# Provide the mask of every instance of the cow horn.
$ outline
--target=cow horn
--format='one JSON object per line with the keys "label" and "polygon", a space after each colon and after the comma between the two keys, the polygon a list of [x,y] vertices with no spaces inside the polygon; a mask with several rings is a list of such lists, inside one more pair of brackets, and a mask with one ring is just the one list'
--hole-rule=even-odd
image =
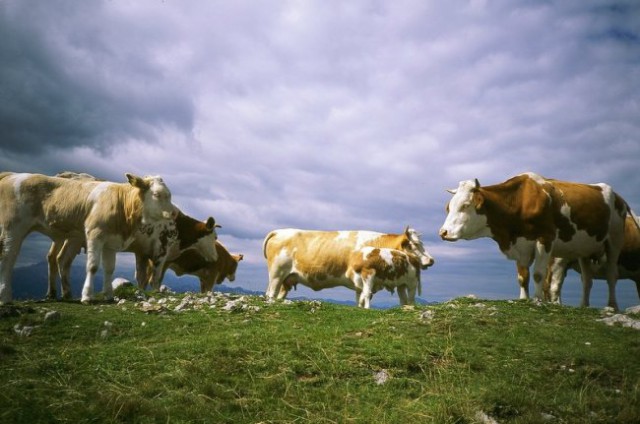
{"label": "cow horn", "polygon": [[475,189],[479,189],[480,188],[480,184],[478,179],[476,177],[475,182]]}
{"label": "cow horn", "polygon": [[455,195],[457,191],[457,189],[445,189],[445,191],[453,195]]}

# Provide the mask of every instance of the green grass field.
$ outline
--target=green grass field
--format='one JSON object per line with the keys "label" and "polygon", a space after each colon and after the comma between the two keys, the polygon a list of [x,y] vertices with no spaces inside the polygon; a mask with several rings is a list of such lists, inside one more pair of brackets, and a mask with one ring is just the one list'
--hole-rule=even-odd
{"label": "green grass field", "polygon": [[[130,292],[123,304],[99,303],[91,306],[62,302],[22,302],[3,307],[0,314],[0,423],[72,422],[175,423],[460,423],[490,422],[509,423],[640,423],[640,331],[609,325],[599,322],[602,310],[536,304],[528,301],[488,301],[464,298],[437,305],[408,309],[366,310],[315,301],[266,303],[261,297],[156,295],[160,302],[139,303]],[[58,319],[44,320],[47,311],[59,311]]]}

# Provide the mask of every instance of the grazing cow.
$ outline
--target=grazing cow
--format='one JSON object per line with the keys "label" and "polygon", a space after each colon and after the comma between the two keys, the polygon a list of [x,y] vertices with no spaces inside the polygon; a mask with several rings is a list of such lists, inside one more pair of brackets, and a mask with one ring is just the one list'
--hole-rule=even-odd
{"label": "grazing cow", "polygon": [[[175,221],[165,220],[139,226],[132,242],[124,251],[135,253],[136,260],[136,280],[140,288],[145,288],[148,283],[157,290],[160,286],[164,262],[175,258],[187,249],[197,249],[201,255],[211,261],[217,260],[217,252],[213,245],[217,238],[215,221],[211,216],[204,222],[198,221],[175,208],[177,212]],[[49,274],[47,298],[56,299],[56,275],[60,274],[63,299],[71,299],[70,279],[70,268],[73,261],[85,244],[84,238],[67,239],[62,243],[53,241],[47,257]],[[91,175],[66,171],[56,175],[57,177],[88,181],[101,181]]]}
{"label": "grazing cow", "polygon": [[[615,287],[617,279],[617,262],[623,242],[624,222],[627,211],[627,203],[606,184],[590,185],[547,179],[532,173],[525,173],[514,177],[500,184],[481,187],[477,180],[461,182],[457,190],[449,191],[454,195],[447,206],[447,217],[439,233],[443,240],[452,241],[490,237],[496,241],[501,251],[509,258],[517,262],[522,287],[527,286],[528,267],[534,262],[534,278],[537,298],[543,299],[543,282],[551,257],[555,256],[578,261],[582,265],[605,254],[609,259],[606,272],[609,289],[609,305],[616,308]],[[588,306],[591,277],[590,272],[583,272],[583,306]]]}
{"label": "grazing cow", "polygon": [[418,257],[400,250],[367,246],[351,253],[347,274],[348,278],[353,281],[356,291],[362,291],[358,303],[359,307],[369,308],[371,299],[374,293],[384,288],[393,293],[397,288],[401,305],[414,304],[416,291],[421,295],[420,270],[421,266]]}
{"label": "grazing cow", "polygon": [[[640,220],[631,214],[626,216],[624,231],[624,240],[618,262],[618,279],[630,279],[635,282],[639,299],[640,297]],[[580,266],[577,261],[570,261],[564,258],[554,258],[550,264],[549,271],[545,280],[544,290],[545,298],[553,302],[561,303],[561,290],[567,270],[570,267],[580,274]],[[595,279],[606,280],[606,256],[597,260],[589,262],[590,272]]]}
{"label": "grazing cow", "polygon": [[178,277],[186,274],[198,276],[200,283],[200,290],[202,294],[213,290],[216,284],[221,284],[226,277],[230,282],[235,281],[235,275],[238,264],[243,258],[243,254],[235,255],[231,255],[228,251],[220,242],[216,241],[215,246],[218,258],[215,262],[210,261],[205,258],[196,250],[188,250],[183,252],[175,259],[165,262],[165,271],[168,267],[173,270]]}
{"label": "grazing cow", "polygon": [[87,273],[82,292],[82,303],[90,302],[93,292],[94,277],[102,261],[105,276],[103,290],[106,298],[112,297],[111,280],[115,266],[116,252],[121,251],[129,246],[140,226],[151,225],[159,221],[172,222],[176,211],[171,201],[171,193],[161,178],[157,176],[143,178],[127,173],[128,183],[88,181],[24,173],[2,173],[0,179],[0,304],[12,301],[11,275],[24,238],[33,231],[41,232],[62,245],[66,239],[85,239],[87,246]]}
{"label": "grazing cow", "polygon": [[269,282],[266,294],[268,298],[283,299],[296,284],[300,283],[316,291],[326,288],[344,286],[356,291],[356,302],[360,303],[361,291],[347,274],[352,253],[366,246],[390,248],[414,255],[418,258],[421,268],[425,269],[434,263],[433,258],[427,253],[417,232],[408,226],[402,234],[387,234],[368,231],[315,231],[292,229],[274,230],[267,235],[263,243],[263,252],[268,264]]}

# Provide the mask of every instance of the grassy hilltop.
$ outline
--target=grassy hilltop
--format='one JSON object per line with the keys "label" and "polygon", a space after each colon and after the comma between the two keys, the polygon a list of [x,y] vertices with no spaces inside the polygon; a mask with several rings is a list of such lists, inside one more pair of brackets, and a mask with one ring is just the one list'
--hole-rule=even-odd
{"label": "grassy hilltop", "polygon": [[604,324],[602,310],[536,304],[528,301],[488,301],[464,298],[437,305],[407,309],[367,310],[315,301],[266,303],[261,297],[225,295],[159,294],[145,301],[131,289],[120,303],[85,305],[61,302],[22,302],[0,308],[0,422],[15,423],[63,422],[200,423],[476,423],[637,423],[640,419],[640,331]]}

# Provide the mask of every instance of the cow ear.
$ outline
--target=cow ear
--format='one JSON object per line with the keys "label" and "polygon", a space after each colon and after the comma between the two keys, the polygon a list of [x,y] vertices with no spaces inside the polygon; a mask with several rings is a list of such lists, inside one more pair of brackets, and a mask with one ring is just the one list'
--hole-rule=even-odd
{"label": "cow ear", "polygon": [[148,189],[149,187],[148,183],[142,178],[138,176],[128,173],[124,174],[127,178],[129,183],[133,186],[141,189],[144,190]]}
{"label": "cow ear", "polygon": [[475,192],[473,195],[473,202],[476,210],[481,209],[484,203],[484,196],[479,192]]}

